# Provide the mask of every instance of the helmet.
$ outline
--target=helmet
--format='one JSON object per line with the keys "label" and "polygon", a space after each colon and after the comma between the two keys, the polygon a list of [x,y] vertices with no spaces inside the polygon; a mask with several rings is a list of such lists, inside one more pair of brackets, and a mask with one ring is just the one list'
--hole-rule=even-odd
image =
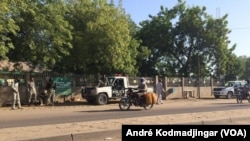
{"label": "helmet", "polygon": [[145,80],[142,76],[142,78],[140,78],[140,82],[142,83],[146,81]]}

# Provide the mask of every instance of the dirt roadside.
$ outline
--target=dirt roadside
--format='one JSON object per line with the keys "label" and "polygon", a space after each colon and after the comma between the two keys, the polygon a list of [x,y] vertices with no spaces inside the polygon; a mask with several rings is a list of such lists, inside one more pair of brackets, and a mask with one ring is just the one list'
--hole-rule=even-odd
{"label": "dirt roadside", "polygon": [[[31,140],[39,138],[43,138],[57,136],[61,136],[69,134],[90,134],[96,132],[104,132],[121,129],[121,125],[126,124],[185,124],[250,124],[250,104],[245,101],[245,105],[249,104],[249,109],[239,110],[220,111],[208,112],[193,113],[179,114],[166,115],[156,116],[146,116],[142,118],[137,118],[117,119],[97,121],[70,123],[51,125],[33,126],[25,127],[9,128],[5,128],[0,130],[0,140],[18,141],[19,140]],[[162,108],[167,109],[172,107],[199,106],[204,106],[208,104],[225,103],[236,103],[235,99],[177,99],[173,100],[168,100],[164,101],[164,104],[159,105],[155,105],[154,108]],[[97,108],[100,110],[100,108],[104,109],[117,107],[117,104],[109,104],[111,105],[100,106],[96,107],[96,106],[87,105],[81,106],[76,106],[44,107],[26,107],[22,110],[15,111],[11,111],[9,107],[0,108],[0,112],[9,115],[14,112],[25,113],[32,111],[33,112],[37,112],[41,110],[72,110],[72,107],[75,111],[77,108],[81,109],[85,108],[85,110],[93,110]],[[106,137],[101,140],[108,140],[117,141],[121,140],[120,135],[115,136],[117,137]]]}

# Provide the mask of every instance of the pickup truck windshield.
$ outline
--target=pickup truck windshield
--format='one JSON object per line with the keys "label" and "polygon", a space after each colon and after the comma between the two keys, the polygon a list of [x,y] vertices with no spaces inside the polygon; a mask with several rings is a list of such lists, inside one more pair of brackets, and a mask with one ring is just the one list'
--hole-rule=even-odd
{"label": "pickup truck windshield", "polygon": [[224,86],[227,87],[233,87],[235,85],[231,82],[227,82],[227,84],[226,82]]}
{"label": "pickup truck windshield", "polygon": [[230,82],[226,82],[224,86],[227,87],[243,87],[246,83],[247,82],[241,81],[234,82],[228,81]]}
{"label": "pickup truck windshield", "polygon": [[108,78],[108,86],[112,86],[113,82],[115,79],[116,78]]}

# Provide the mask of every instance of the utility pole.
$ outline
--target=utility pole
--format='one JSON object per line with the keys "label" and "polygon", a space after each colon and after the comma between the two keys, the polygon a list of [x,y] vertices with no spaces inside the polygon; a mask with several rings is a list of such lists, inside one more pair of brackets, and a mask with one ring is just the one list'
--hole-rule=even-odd
{"label": "utility pole", "polygon": [[220,8],[216,8],[216,18],[219,19],[220,17]]}
{"label": "utility pole", "polygon": [[197,44],[196,42],[198,51],[197,55],[198,69],[197,70],[198,74],[198,78],[197,83],[198,84],[197,89],[197,95],[199,99],[200,97],[200,57],[199,53],[200,55],[200,50],[199,37],[199,33],[196,35],[198,35],[197,38]]}

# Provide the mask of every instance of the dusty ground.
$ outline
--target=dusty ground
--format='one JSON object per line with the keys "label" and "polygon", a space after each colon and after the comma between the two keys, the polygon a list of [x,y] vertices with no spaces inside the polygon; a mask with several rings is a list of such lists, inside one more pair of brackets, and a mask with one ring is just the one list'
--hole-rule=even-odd
{"label": "dusty ground", "polygon": [[[176,124],[196,122],[202,124],[207,122],[212,121],[223,119],[228,119],[226,123],[222,124],[250,124],[250,108],[243,110],[220,111],[210,112],[195,113],[183,114],[177,114],[161,116],[150,116],[142,118],[133,118],[97,121],[84,122],[72,123],[59,124],[51,126],[52,125],[45,125],[39,126],[39,132],[36,132],[38,128],[37,126],[24,127],[12,128],[5,128],[0,130],[0,140],[3,141],[7,140],[9,141],[26,140],[31,140],[35,138],[42,138],[47,137],[64,135],[69,133],[69,131],[73,134],[88,133],[100,131],[104,131],[117,129],[121,129],[121,124]],[[154,108],[166,108],[188,106],[204,106],[204,105],[218,102],[222,103],[224,102],[229,103],[227,102],[235,103],[235,99],[229,100],[228,99],[222,100],[216,100],[214,99],[208,100],[192,99],[182,100],[168,100],[164,101],[164,104],[159,105],[155,105]],[[13,112],[22,112],[39,111],[42,107],[34,108],[30,109],[27,107],[22,110],[14,111],[10,111],[9,108],[0,108],[0,112],[7,114]],[[100,111],[100,107],[92,106],[84,106],[87,108],[84,110],[93,110],[97,107]],[[110,105],[106,105],[101,108],[105,109],[113,107],[117,107],[117,104],[112,104]],[[120,138],[115,138],[102,139],[105,140],[120,141]],[[244,118],[246,120],[233,120],[240,117]],[[74,106],[75,109],[80,108],[84,108],[81,106]],[[54,110],[58,110],[59,107],[56,106]],[[71,110],[71,108],[66,108],[63,110]]]}

